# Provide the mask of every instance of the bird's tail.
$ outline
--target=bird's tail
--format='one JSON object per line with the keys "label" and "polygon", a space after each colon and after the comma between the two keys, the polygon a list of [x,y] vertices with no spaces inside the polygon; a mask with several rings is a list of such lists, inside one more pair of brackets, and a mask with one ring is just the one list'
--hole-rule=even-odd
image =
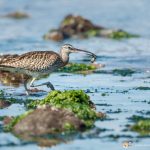
{"label": "bird's tail", "polygon": [[6,64],[4,63],[15,58],[19,56],[16,54],[11,55],[7,54],[8,55],[0,55],[0,71],[8,71],[12,72],[14,70],[13,67],[3,65]]}
{"label": "bird's tail", "polygon": [[11,59],[15,58],[19,55],[16,54],[12,55],[6,54],[8,55],[0,55],[0,65],[4,63],[5,62],[6,62]]}

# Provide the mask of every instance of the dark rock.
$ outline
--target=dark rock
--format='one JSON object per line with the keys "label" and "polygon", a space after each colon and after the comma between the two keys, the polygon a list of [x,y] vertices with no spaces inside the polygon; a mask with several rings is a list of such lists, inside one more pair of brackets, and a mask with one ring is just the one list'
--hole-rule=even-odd
{"label": "dark rock", "polygon": [[13,128],[13,132],[18,135],[22,134],[37,135],[51,134],[54,133],[61,132],[72,129],[73,128],[77,130],[82,130],[84,127],[84,123],[74,115],[75,114],[64,109],[58,109],[53,107],[49,107],[47,106],[44,108],[38,108],[29,114],[17,123]]}
{"label": "dark rock", "polygon": [[12,103],[6,100],[0,100],[0,109],[2,109],[10,106],[11,104]]}
{"label": "dark rock", "polygon": [[51,31],[44,35],[44,39],[48,40],[51,39],[55,41],[60,41],[64,39],[64,37],[61,31],[57,30],[51,30]]}

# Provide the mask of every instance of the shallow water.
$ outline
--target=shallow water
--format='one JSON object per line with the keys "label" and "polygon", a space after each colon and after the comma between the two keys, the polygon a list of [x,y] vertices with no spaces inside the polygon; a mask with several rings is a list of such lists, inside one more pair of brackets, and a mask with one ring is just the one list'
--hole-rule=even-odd
{"label": "shallow water", "polygon": [[[150,146],[149,144],[150,140],[149,138],[137,138],[140,136],[136,133],[127,131],[123,131],[126,127],[127,124],[131,124],[128,118],[134,115],[139,115],[143,112],[149,111],[150,105],[150,94],[149,90],[135,90],[134,88],[141,86],[145,87],[149,87],[150,83],[150,32],[148,32],[150,27],[150,15],[149,10],[150,4],[150,0],[114,0],[96,0],[92,1],[82,0],[74,0],[70,1],[66,0],[27,0],[21,1],[15,0],[11,1],[7,0],[0,0],[0,13],[1,15],[18,10],[26,12],[32,16],[28,19],[18,20],[7,18],[0,18],[0,53],[22,53],[33,50],[48,50],[50,49],[58,51],[61,45],[65,43],[70,43],[77,47],[87,49],[92,51],[98,55],[97,63],[101,63],[106,65],[104,70],[109,70],[123,68],[130,68],[136,70],[136,73],[131,76],[124,77],[119,75],[94,73],[86,76],[73,74],[55,73],[48,78],[37,82],[44,82],[44,80],[50,80],[58,90],[79,89],[83,89],[91,96],[91,100],[95,103],[98,111],[104,112],[108,115],[108,119],[104,121],[96,121],[95,126],[99,129],[107,129],[103,132],[97,133],[93,130],[88,133],[84,133],[81,138],[77,138],[67,143],[63,143],[48,149],[61,150],[71,149],[90,150],[90,149],[97,150],[101,148],[105,150],[114,149],[122,150],[122,142],[126,140],[132,140],[133,142],[131,149],[136,149],[148,150]],[[77,39],[72,39],[57,43],[52,41],[45,41],[41,38],[50,28],[57,28],[63,17],[70,13],[78,14],[90,19],[95,23],[106,27],[115,28],[121,28],[132,33],[142,36],[139,38],[126,39],[118,41],[104,38],[94,38],[81,40]],[[33,149],[39,149],[40,147],[35,144],[24,144],[16,137],[9,133],[4,133],[0,132],[0,149],[7,150],[12,149],[12,145],[14,150]],[[23,104],[14,104],[9,107],[0,110],[0,116],[9,115],[15,116],[21,114],[26,110]],[[4,89],[8,93],[13,93],[14,96],[24,92],[23,87],[15,88],[0,84],[0,89]],[[88,61],[84,61],[85,56],[77,54],[72,54],[70,60],[71,61],[89,63]],[[111,137],[118,135],[121,137],[117,139]],[[109,93],[105,96],[102,96],[101,93]],[[43,89],[49,91],[44,86]],[[19,98],[25,98],[20,96]]]}

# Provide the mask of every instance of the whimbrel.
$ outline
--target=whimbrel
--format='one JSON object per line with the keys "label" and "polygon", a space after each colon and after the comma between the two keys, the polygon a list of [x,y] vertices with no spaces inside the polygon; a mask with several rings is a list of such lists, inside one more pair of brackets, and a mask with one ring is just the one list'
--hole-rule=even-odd
{"label": "whimbrel", "polygon": [[[69,55],[70,53],[83,52],[91,56],[92,56],[91,62],[94,62],[96,58],[96,55],[91,52],[88,51],[75,48],[71,45],[70,44],[66,44],[61,47],[60,52],[59,54],[53,51],[36,51],[30,52],[20,55],[15,55],[11,56],[5,55],[7,56],[0,57],[0,70],[8,71],[11,72],[16,73],[20,73],[28,75],[32,77],[32,79],[30,83],[30,87],[35,87],[45,85],[52,90],[54,90],[54,87],[51,82],[41,83],[43,84],[35,85],[34,82],[35,80],[41,78],[46,75],[47,75],[64,66],[69,62]],[[27,85],[28,81],[25,81],[24,85],[27,95],[29,95],[29,90],[27,87]]]}

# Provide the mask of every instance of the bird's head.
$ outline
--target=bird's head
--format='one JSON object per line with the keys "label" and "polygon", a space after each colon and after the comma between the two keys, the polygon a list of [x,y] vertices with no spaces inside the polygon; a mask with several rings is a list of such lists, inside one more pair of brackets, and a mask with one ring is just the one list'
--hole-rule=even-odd
{"label": "bird's head", "polygon": [[61,54],[68,54],[69,55],[71,53],[86,53],[88,55],[92,56],[91,62],[94,62],[96,59],[96,55],[94,53],[84,50],[78,49],[69,44],[66,44],[62,46],[61,49]]}

